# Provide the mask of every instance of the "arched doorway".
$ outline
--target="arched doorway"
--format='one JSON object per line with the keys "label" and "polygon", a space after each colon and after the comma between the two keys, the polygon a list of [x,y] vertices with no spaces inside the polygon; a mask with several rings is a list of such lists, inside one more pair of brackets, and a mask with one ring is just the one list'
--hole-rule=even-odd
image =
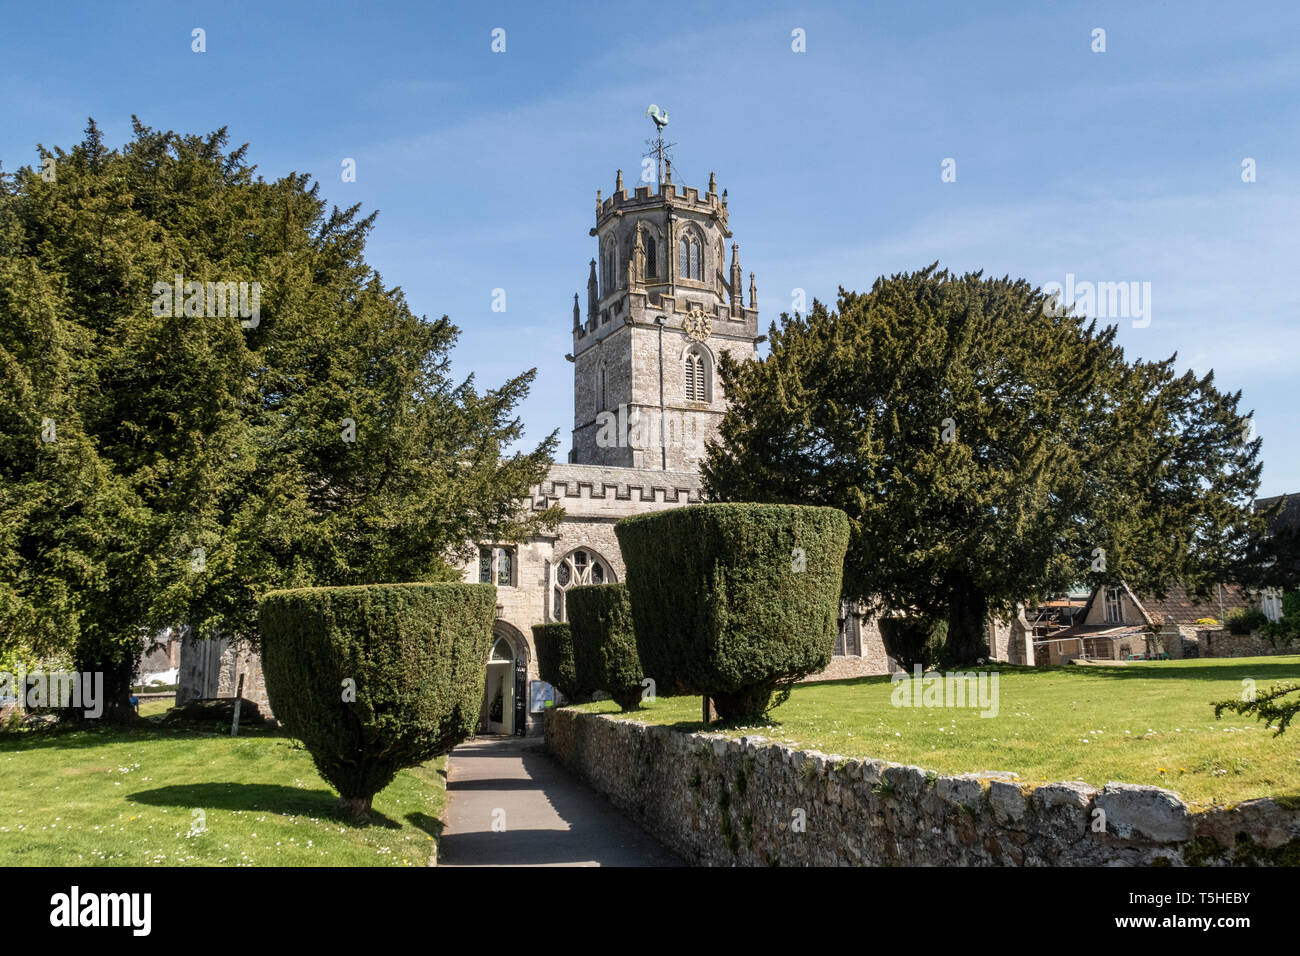
{"label": "arched doorway", "polygon": [[486,665],[486,675],[479,723],[480,733],[492,735],[523,735],[526,730],[527,685],[526,680],[528,655],[526,643],[514,628],[499,620],[494,627],[494,639]]}

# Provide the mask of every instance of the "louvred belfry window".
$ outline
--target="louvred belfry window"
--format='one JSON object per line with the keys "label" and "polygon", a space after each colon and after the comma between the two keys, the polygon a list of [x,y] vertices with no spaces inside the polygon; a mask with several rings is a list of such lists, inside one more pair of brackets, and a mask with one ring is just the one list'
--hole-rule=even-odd
{"label": "louvred belfry window", "polygon": [[697,350],[693,349],[686,354],[684,371],[685,381],[685,398],[689,401],[703,402],[707,401],[706,367],[702,356]]}

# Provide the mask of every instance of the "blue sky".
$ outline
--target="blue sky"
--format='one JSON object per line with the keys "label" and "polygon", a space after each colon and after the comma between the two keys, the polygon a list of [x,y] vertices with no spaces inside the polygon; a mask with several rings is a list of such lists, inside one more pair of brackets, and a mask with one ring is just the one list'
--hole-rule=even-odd
{"label": "blue sky", "polygon": [[[652,101],[670,110],[677,182],[704,187],[712,170],[729,193],[731,218],[746,272],[755,271],[763,324],[790,308],[794,289],[832,302],[838,285],[865,290],[877,276],[930,264],[1050,281],[1150,282],[1150,325],[1121,320],[1120,340],[1129,354],[1155,358],[1177,351],[1184,367],[1215,370],[1220,387],[1242,391],[1264,441],[1263,495],[1300,491],[1297,382],[1300,331],[1300,4],[1073,3],[708,4],[160,3],[8,5],[0,38],[0,160],[7,170],[36,161],[35,144],[70,146],[93,114],[114,146],[128,139],[132,112],[150,126],[202,133],[225,124],[265,177],[311,171],[329,202],[381,210],[367,257],[421,314],[450,315],[463,331],[454,366],[485,387],[535,365],[540,375],[522,414],[534,441],[559,427],[563,459],[572,423],[571,309],[573,292],[585,292],[596,189],[610,193],[617,167],[633,180],[651,127],[644,110]],[[357,182],[340,181],[344,157],[357,160]],[[207,53],[191,52],[192,29],[206,30]],[[507,290],[507,312],[490,310],[495,288]],[[956,160],[956,182],[941,182],[941,162]],[[505,29],[506,52],[491,51],[494,28]],[[1092,52],[1095,28],[1106,30],[1106,52]],[[791,51],[794,29],[805,31],[806,53]],[[1241,181],[1246,157],[1256,163],[1256,182]]]}

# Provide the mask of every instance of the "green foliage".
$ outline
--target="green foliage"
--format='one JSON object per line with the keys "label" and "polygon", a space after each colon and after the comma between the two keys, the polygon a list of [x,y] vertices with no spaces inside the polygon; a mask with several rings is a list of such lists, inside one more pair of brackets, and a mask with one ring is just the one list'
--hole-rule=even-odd
{"label": "green foliage", "polygon": [[1264,626],[1269,622],[1265,614],[1257,609],[1241,609],[1228,615],[1225,624],[1231,634],[1238,635],[1245,635],[1250,634]]}
{"label": "green foliage", "polygon": [[1300,637],[1300,591],[1290,591],[1283,595],[1280,619],[1276,622],[1270,621],[1260,612],[1258,618],[1252,618],[1250,622],[1256,625],[1248,633],[1256,631],[1278,649],[1290,649]]}
{"label": "green foliage", "polygon": [[44,672],[50,673],[69,672],[73,667],[73,662],[66,653],[40,658],[29,648],[15,643],[0,650],[0,672],[12,674]]}
{"label": "green foliage", "polygon": [[878,618],[878,624],[886,651],[906,672],[912,672],[915,665],[920,664],[924,671],[941,662],[947,631],[947,622],[918,616],[903,617],[889,616]]}
{"label": "green foliage", "polygon": [[1257,590],[1276,588],[1285,592],[1300,589],[1300,527],[1288,520],[1288,513],[1295,500],[1295,495],[1278,496],[1271,506],[1260,508],[1260,517],[1268,529],[1268,533],[1254,540],[1251,553],[1251,565],[1243,576],[1243,583]]}
{"label": "green foliage", "polygon": [[574,587],[566,593],[567,614],[572,630],[576,677],[580,685],[606,691],[623,711],[635,710],[641,705],[643,672],[638,655],[630,601],[626,585],[617,583]]}
{"label": "green foliage", "polygon": [[356,815],[367,813],[371,799],[403,768],[414,766],[445,752],[472,733],[477,723],[495,614],[495,590],[491,585],[442,583],[315,588],[270,592],[260,602],[264,673],[272,710],[290,733],[306,745],[322,777],[335,787]]}
{"label": "green foliage", "polygon": [[1282,619],[1294,621],[1300,624],[1300,590],[1294,590],[1288,592],[1283,595],[1282,604]]}
{"label": "green foliage", "polygon": [[1300,635],[1300,590],[1287,592],[1283,595],[1280,620],[1275,623],[1271,629],[1274,636],[1284,638],[1293,638]]}
{"label": "green foliage", "polygon": [[569,622],[534,624],[532,628],[540,678],[557,688],[569,702],[579,702],[587,700],[593,690],[578,683],[574,651],[573,637]]}
{"label": "green foliage", "polygon": [[[109,716],[123,710],[143,632],[188,623],[196,635],[255,640],[256,596],[273,588],[445,579],[468,540],[518,540],[557,520],[555,508],[534,514],[519,504],[550,465],[555,435],[531,451],[503,454],[522,436],[515,410],[534,378],[530,371],[486,392],[450,377],[450,352],[459,332],[446,317],[433,321],[412,312],[399,288],[388,286],[363,258],[375,216],[328,208],[305,173],[265,182],[246,160],[246,147],[229,150],[225,129],[203,136],[156,131],[136,121],[132,141],[120,150],[107,149],[93,121],[79,146],[51,151],[58,177],[49,183],[29,167],[0,178],[0,647],[22,644],[42,656],[59,649],[74,653],[79,670],[105,671]],[[179,313],[169,289],[179,274],[183,283],[260,283],[257,316],[244,319],[198,301],[196,288],[214,298],[214,286],[184,287]]]}
{"label": "green foliage", "polygon": [[1264,722],[1266,727],[1272,727],[1276,724],[1275,736],[1280,736],[1300,711],[1300,696],[1291,697],[1292,694],[1300,694],[1300,683],[1284,682],[1272,686],[1266,691],[1249,700],[1237,699],[1224,700],[1213,703],[1216,719],[1220,719],[1224,710],[1244,715],[1251,715]]}
{"label": "green foliage", "polygon": [[623,519],[614,526],[625,561],[639,657],[646,675],[655,680],[658,694],[698,694],[711,696],[723,721],[761,719],[776,688],[827,667],[832,653],[849,529],[845,516],[834,509],[760,504],[704,504]]}
{"label": "green foliage", "polygon": [[959,276],[932,267],[878,279],[866,295],[841,290],[835,312],[817,301],[808,315],[785,316],[771,328],[769,357],[740,363],[723,354],[718,367],[730,404],[703,469],[707,496],[714,500],[789,502],[839,507],[848,515],[852,534],[845,574],[845,593],[887,609],[905,609],[949,620],[948,641],[954,663],[972,663],[981,656],[987,614],[1083,581],[1092,586],[1124,580],[1139,591],[1157,592],[1175,582],[1196,590],[1243,577],[1265,519],[1251,510],[1260,474],[1259,440],[1247,441],[1239,394],[1220,393],[1211,376],[1177,375],[1173,359],[1128,362],[1115,340],[1117,330],[1069,313],[1056,315],[1045,293],[1022,280]]}

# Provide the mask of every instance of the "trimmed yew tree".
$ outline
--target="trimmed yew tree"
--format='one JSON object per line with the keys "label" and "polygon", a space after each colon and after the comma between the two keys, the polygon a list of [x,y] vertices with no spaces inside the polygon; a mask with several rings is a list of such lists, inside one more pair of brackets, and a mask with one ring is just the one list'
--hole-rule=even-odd
{"label": "trimmed yew tree", "polygon": [[557,688],[569,702],[578,702],[585,700],[590,694],[590,688],[584,687],[577,680],[572,632],[568,621],[533,625],[532,630],[537,656],[539,675],[541,679]]}
{"label": "trimmed yew tree", "polygon": [[272,592],[261,598],[259,618],[266,688],[273,711],[291,735],[303,741],[322,777],[339,791],[344,808],[356,819],[367,816],[374,795],[389,784],[398,771],[424,762],[447,751],[473,733],[478,718],[495,614],[495,589],[487,584],[437,583],[310,588]]}
{"label": "trimmed yew tree", "polygon": [[637,709],[642,698],[642,669],[638,653],[628,590],[623,583],[573,587],[566,594],[566,606],[572,632],[576,677],[581,685],[606,691],[624,712]]}
{"label": "trimmed yew tree", "polygon": [[828,666],[833,649],[849,530],[847,517],[837,509],[808,506],[731,503],[697,505],[623,519],[614,526],[625,562],[638,654],[645,673],[663,694],[699,694],[713,698],[719,716],[728,723],[761,718],[769,708],[773,692]]}

